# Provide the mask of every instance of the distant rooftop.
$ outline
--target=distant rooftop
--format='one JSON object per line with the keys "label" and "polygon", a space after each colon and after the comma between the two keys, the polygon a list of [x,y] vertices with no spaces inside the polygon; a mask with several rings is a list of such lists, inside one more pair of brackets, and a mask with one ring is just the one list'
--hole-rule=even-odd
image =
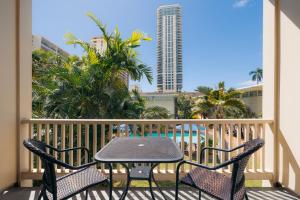
{"label": "distant rooftop", "polygon": [[258,89],[262,89],[263,85],[261,82],[260,84],[248,86],[239,88],[236,89],[238,90],[251,90]]}
{"label": "distant rooftop", "polygon": [[181,7],[180,4],[169,4],[167,5],[162,5],[158,7],[158,9],[170,7]]}
{"label": "distant rooftop", "polygon": [[172,93],[168,93],[152,92],[142,92],[141,95],[144,96],[177,96],[181,94],[184,95],[197,96],[199,96],[204,95],[202,93],[198,92],[186,92]]}

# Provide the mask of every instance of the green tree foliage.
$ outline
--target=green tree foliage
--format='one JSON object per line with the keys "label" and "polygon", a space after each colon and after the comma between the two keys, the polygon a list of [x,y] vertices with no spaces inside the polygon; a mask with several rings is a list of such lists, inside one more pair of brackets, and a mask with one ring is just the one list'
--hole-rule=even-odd
{"label": "green tree foliage", "polygon": [[145,100],[142,96],[141,98],[139,91],[138,93],[138,90],[132,90],[131,95],[131,101],[127,101],[125,105],[124,104],[125,115],[126,113],[126,118],[133,119],[137,119],[142,118],[143,113],[145,110]]}
{"label": "green tree foliage", "polygon": [[247,108],[243,101],[239,97],[241,92],[235,90],[231,88],[227,90],[225,88],[225,83],[219,81],[218,88],[214,90],[212,89],[205,95],[198,98],[193,109],[193,115],[201,114],[206,118],[214,118],[218,119],[231,118],[244,118],[247,114]]}
{"label": "green tree foliage", "polygon": [[251,75],[252,81],[256,81],[257,83],[257,84],[263,80],[263,70],[261,68],[257,68],[256,70],[249,72],[250,77]]}
{"label": "green tree foliage", "polygon": [[59,67],[63,67],[66,63],[67,59],[55,54],[51,52],[47,52],[43,50],[37,50],[32,52],[32,58],[32,103],[33,117],[45,117],[46,113],[44,107],[47,101],[49,95],[51,95],[54,90],[58,88],[58,82],[55,81],[54,73]]}
{"label": "green tree foliage", "polygon": [[159,106],[151,106],[153,107],[149,107],[146,109],[145,110],[143,114],[143,118],[148,119],[166,119],[170,118],[170,113],[166,108]]}
{"label": "green tree foliage", "polygon": [[177,106],[178,118],[183,119],[188,119],[192,118],[192,109],[194,106],[194,102],[191,96],[186,95],[182,94],[180,94],[177,98],[176,105],[177,103]]}
{"label": "green tree foliage", "polygon": [[145,76],[149,83],[153,81],[151,69],[140,61],[137,56],[136,48],[140,46],[141,41],[148,41],[152,39],[137,31],[133,32],[130,38],[123,40],[117,27],[113,33],[107,33],[105,26],[91,13],[87,13],[88,17],[97,25],[107,44],[107,50],[101,55],[94,46],[87,42],[78,39],[71,33],[66,33],[67,44],[79,45],[84,49],[85,53],[81,58],[75,56],[65,59],[43,52],[33,52],[33,93],[34,99],[33,103],[34,117],[65,118],[138,118],[144,110],[144,103],[137,98],[138,95],[137,91],[130,93],[125,83],[119,74],[128,73],[131,79],[139,81]]}
{"label": "green tree foliage", "polygon": [[208,95],[211,90],[214,90],[212,88],[205,86],[199,86],[194,90],[205,95]]}

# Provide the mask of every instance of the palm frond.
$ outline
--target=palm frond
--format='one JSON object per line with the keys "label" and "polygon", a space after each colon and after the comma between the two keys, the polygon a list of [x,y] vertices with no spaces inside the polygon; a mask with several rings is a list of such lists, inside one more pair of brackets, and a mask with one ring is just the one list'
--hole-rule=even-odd
{"label": "palm frond", "polygon": [[231,99],[227,100],[224,104],[224,106],[230,106],[238,109],[242,111],[242,112],[246,112],[247,110],[247,108],[244,102],[240,99]]}
{"label": "palm frond", "polygon": [[108,41],[110,37],[109,38],[107,31],[106,33],[106,29],[105,25],[103,25],[101,21],[91,12],[87,12],[86,16],[87,15],[93,22],[94,20],[94,22],[98,27],[102,33],[104,38]]}

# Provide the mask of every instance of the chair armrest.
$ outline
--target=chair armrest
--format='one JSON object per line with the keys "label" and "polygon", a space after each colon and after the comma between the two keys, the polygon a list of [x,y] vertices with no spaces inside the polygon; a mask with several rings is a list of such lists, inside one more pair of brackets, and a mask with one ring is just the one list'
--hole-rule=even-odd
{"label": "chair armrest", "polygon": [[88,154],[90,154],[89,149],[88,149],[85,147],[77,147],[66,149],[60,149],[53,147],[49,145],[45,145],[46,147],[60,153],[65,152],[78,150],[82,150],[82,149],[86,151],[87,151]]}
{"label": "chair armrest", "polygon": [[219,151],[227,153],[234,151],[243,147],[244,147],[244,144],[243,144],[239,146],[231,149],[225,149],[210,147],[204,147],[201,151],[200,156],[201,164],[202,162],[203,154],[205,151],[206,150],[210,150]]}
{"label": "chair armrest", "polygon": [[189,161],[183,161],[179,163],[177,167],[177,170],[179,170],[181,166],[181,165],[185,164],[189,164],[195,166],[203,168],[210,170],[214,170],[219,169],[215,167],[211,167],[197,163]]}
{"label": "chair armrest", "polygon": [[197,163],[189,161],[182,161],[182,162],[178,164],[177,169],[177,174],[179,174],[179,170],[181,166],[182,165],[186,163],[187,164],[188,164],[202,168],[209,170],[216,170],[222,168],[231,164],[235,162],[232,160],[228,160],[230,161],[226,161],[220,164],[213,166],[212,167]]}
{"label": "chair armrest", "polygon": [[87,152],[88,159],[87,157],[89,163],[90,163],[92,159],[91,160],[91,155],[89,149],[88,149],[85,147],[77,147],[65,149],[59,149],[46,144],[45,146],[48,148],[53,150],[59,153],[68,152],[70,151],[83,150]]}
{"label": "chair armrest", "polygon": [[87,163],[82,165],[76,166],[70,165],[68,164],[57,160],[56,164],[66,168],[69,169],[73,170],[77,170],[89,167],[96,164],[98,163],[95,161]]}

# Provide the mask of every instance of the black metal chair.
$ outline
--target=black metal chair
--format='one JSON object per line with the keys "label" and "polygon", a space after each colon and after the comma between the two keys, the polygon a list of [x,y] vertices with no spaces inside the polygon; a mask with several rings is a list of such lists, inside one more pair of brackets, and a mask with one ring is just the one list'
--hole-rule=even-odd
{"label": "black metal chair", "polygon": [[[240,200],[245,198],[248,200],[248,197],[246,192],[244,171],[249,159],[252,154],[258,150],[264,145],[264,141],[261,139],[255,139],[247,142],[235,148],[229,150],[216,148],[208,147],[203,148],[200,155],[202,159],[204,151],[210,149],[216,151],[228,152],[232,152],[239,149],[244,148],[238,155],[225,162],[215,166],[211,167],[204,165],[187,161],[183,161],[177,166],[176,177],[176,186],[175,199],[178,200],[178,187],[180,183],[190,186],[199,190],[199,199],[201,199],[201,192],[203,192],[214,198],[222,200]],[[193,169],[188,173],[181,179],[179,181],[179,177],[180,167],[184,164],[188,164],[193,165],[197,167]],[[234,165],[233,166],[231,177],[217,172],[215,170],[225,167],[230,165]]]}
{"label": "black metal chair", "polygon": [[[97,185],[97,184],[106,182],[109,186],[109,198],[112,199],[112,167],[113,166],[109,165],[110,169],[110,177],[109,179],[103,174],[98,171],[95,166],[96,162],[91,162],[83,165],[77,166],[73,166],[56,159],[51,155],[47,153],[47,149],[55,151],[59,153],[72,151],[79,150],[85,150],[89,156],[89,150],[84,147],[78,147],[70,149],[58,149],[39,141],[32,139],[28,139],[23,142],[24,146],[30,151],[39,156],[42,162],[44,168],[43,179],[42,177],[43,184],[41,192],[38,199],[40,199],[43,197],[44,200],[49,199],[57,200],[60,199],[67,199],[79,193],[86,191],[86,200],[88,196],[88,189],[93,186]],[[61,177],[56,178],[55,164],[66,168],[67,169],[76,170],[76,171]]]}

